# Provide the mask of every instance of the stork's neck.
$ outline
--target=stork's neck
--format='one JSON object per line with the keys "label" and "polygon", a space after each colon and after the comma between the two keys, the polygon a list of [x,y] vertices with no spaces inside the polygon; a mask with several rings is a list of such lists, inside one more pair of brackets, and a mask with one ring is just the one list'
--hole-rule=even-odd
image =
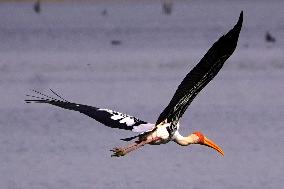
{"label": "stork's neck", "polygon": [[198,137],[196,135],[192,134],[186,137],[183,136],[178,133],[180,132],[176,132],[174,136],[174,141],[178,144],[184,146],[185,146],[196,143],[196,142],[198,139]]}

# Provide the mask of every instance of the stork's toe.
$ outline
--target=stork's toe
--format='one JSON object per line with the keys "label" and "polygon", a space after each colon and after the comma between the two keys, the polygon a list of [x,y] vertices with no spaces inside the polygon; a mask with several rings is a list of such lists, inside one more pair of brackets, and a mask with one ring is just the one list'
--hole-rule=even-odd
{"label": "stork's toe", "polygon": [[124,156],[126,154],[126,150],[125,150],[122,148],[115,148],[111,150],[109,150],[113,152],[114,153],[110,156],[113,157],[117,157]]}

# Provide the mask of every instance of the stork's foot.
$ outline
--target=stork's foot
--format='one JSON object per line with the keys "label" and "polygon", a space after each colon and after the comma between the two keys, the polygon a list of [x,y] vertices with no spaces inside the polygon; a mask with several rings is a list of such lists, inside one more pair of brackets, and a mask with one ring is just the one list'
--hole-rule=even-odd
{"label": "stork's foot", "polygon": [[126,147],[119,148],[115,148],[109,151],[111,151],[114,153],[110,156],[115,157],[119,157],[123,156],[132,151],[137,149],[138,148],[143,146],[148,143],[150,142],[148,141],[136,141],[135,143],[130,145]]}
{"label": "stork's foot", "polygon": [[122,148],[115,148],[111,150],[109,150],[113,152],[114,153],[110,156],[113,157],[120,157],[126,155],[127,153],[126,149]]}

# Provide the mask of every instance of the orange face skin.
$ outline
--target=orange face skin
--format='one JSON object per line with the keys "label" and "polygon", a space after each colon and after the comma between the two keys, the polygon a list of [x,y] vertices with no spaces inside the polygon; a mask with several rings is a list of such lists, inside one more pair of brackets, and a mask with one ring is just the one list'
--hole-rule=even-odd
{"label": "orange face skin", "polygon": [[223,151],[216,143],[211,140],[207,138],[200,132],[195,132],[192,134],[196,134],[194,135],[198,136],[199,140],[198,138],[197,144],[199,144],[207,146],[212,148],[219,152],[220,154],[224,156],[224,152]]}
{"label": "orange face skin", "polygon": [[196,135],[197,135],[199,139],[200,144],[201,143],[204,143],[204,136],[201,132],[197,131],[192,133]]}

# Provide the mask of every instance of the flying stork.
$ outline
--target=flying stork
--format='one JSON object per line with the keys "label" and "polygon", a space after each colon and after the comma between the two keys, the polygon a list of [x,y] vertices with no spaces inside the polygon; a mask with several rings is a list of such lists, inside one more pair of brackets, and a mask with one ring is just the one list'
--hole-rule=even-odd
{"label": "flying stork", "polygon": [[132,151],[147,144],[154,145],[164,144],[173,141],[182,146],[186,146],[192,144],[198,144],[213,148],[214,149],[221,154],[224,155],[223,150],[216,144],[205,136],[200,132],[194,132],[187,136],[182,136],[179,132],[179,120],[195,97],[217,74],[225,62],[232,54],[236,48],[240,31],[241,31],[243,19],[243,10],[240,14],[237,24],[226,34],[222,36],[217,40],[200,61],[186,76],[178,87],[173,97],[168,105],[159,116],[155,124],[149,123],[132,116],[108,109],[94,107],[86,105],[70,102],[66,100],[52,90],[50,91],[57,97],[55,98],[34,90],[33,91],[38,95],[27,95],[30,99],[24,101],[27,103],[45,103],[57,106],[65,109],[77,111],[92,118],[108,127],[129,130],[139,133],[138,135],[123,139],[124,141],[128,141],[136,139],[134,143],[126,147],[116,148],[110,150],[113,152],[112,156],[118,157],[123,156]]}

